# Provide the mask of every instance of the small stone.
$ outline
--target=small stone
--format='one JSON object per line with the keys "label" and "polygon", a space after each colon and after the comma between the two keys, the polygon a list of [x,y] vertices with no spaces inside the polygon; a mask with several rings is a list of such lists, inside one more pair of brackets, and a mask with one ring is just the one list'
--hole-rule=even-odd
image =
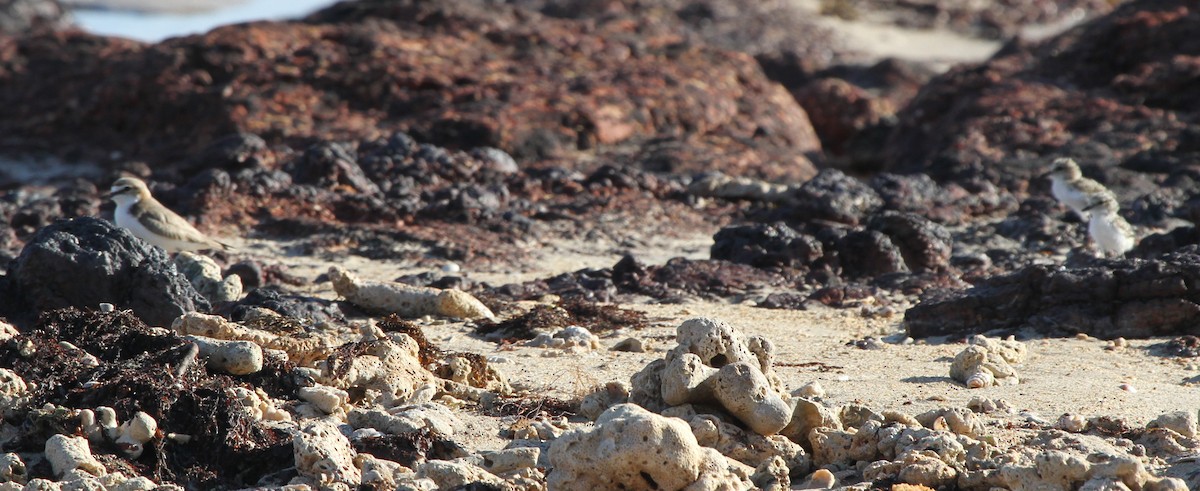
{"label": "small stone", "polygon": [[798,389],[795,394],[801,397],[812,398],[820,398],[825,396],[825,391],[819,382],[814,381],[805,384]]}
{"label": "small stone", "polygon": [[615,344],[611,349],[611,351],[616,351],[640,353],[647,351],[646,347],[642,340],[631,337],[623,340]]}

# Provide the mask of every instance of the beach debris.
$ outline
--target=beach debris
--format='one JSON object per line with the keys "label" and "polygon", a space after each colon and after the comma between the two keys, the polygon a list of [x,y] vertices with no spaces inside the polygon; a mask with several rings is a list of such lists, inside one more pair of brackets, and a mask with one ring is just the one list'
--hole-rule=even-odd
{"label": "beach debris", "polygon": [[730,489],[748,489],[752,487],[750,480],[753,468],[727,459],[716,450],[700,446],[687,423],[678,419],[659,416],[635,404],[621,404],[606,410],[592,426],[573,429],[554,440],[549,449],[549,460],[553,470],[548,477],[548,488],[564,490],[585,490],[605,488],[642,489],[683,489],[703,480],[707,485],[703,489],[718,489],[718,482]]}
{"label": "beach debris", "polygon": [[793,185],[778,184],[743,176],[731,176],[718,172],[709,172],[692,181],[687,188],[688,193],[696,196],[717,198],[788,203],[794,200],[793,194],[797,186]]}
{"label": "beach debris", "polygon": [[792,415],[790,397],[782,391],[782,384],[772,369],[775,349],[769,341],[759,336],[745,337],[729,324],[708,318],[696,318],[684,322],[677,328],[676,337],[678,345],[669,351],[663,359],[650,363],[632,378],[631,401],[644,407],[661,410],[669,407],[687,404],[719,407],[760,434],[768,435],[776,433],[788,425]]}
{"label": "beach debris", "polygon": [[1019,378],[1010,363],[1022,363],[1028,351],[1024,344],[1011,338],[1003,340],[981,336],[973,336],[969,341],[970,345],[956,356],[950,367],[950,377],[965,384],[969,388],[980,388],[998,385],[1014,385],[1019,383]]}
{"label": "beach debris", "polygon": [[242,278],[234,273],[223,277],[221,267],[210,257],[189,251],[181,251],[175,255],[174,262],[177,269],[192,285],[203,296],[213,305],[236,301],[243,294]]}
{"label": "beach debris", "polygon": [[495,321],[496,317],[489,308],[473,296],[460,290],[410,286],[398,283],[389,283],[365,281],[338,267],[334,267],[328,272],[337,293],[351,303],[368,310],[395,314],[410,318],[434,315],[463,319],[485,319]]}
{"label": "beach debris", "polygon": [[542,333],[525,344],[532,347],[548,347],[569,350],[593,350],[600,349],[601,345],[599,338],[582,326],[569,326],[552,334]]}

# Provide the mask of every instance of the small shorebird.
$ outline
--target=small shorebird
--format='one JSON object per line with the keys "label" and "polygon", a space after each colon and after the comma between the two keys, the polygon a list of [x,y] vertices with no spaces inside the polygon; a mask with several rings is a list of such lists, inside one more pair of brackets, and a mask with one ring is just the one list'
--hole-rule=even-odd
{"label": "small shorebird", "polygon": [[1119,205],[1109,192],[1097,198],[1084,210],[1090,212],[1090,216],[1088,230],[1091,237],[1105,257],[1114,256],[1118,257],[1123,255],[1134,246],[1135,239],[1133,230],[1129,223],[1118,214]]}
{"label": "small shorebird", "polygon": [[132,234],[171,253],[182,251],[195,251],[209,249],[230,249],[228,245],[210,238],[199,231],[186,220],[163,205],[152,196],[147,186],[142,180],[132,177],[123,177],[114,182],[107,196],[116,202],[115,221],[118,226],[128,229]]}
{"label": "small shorebird", "polygon": [[1069,158],[1059,158],[1053,161],[1051,169],[1046,175],[1052,179],[1052,194],[1059,202],[1068,206],[1079,217],[1084,220],[1088,220],[1088,214],[1085,210],[1100,196],[1112,196],[1110,191],[1103,185],[1091,179],[1083,177],[1081,171],[1076,162]]}

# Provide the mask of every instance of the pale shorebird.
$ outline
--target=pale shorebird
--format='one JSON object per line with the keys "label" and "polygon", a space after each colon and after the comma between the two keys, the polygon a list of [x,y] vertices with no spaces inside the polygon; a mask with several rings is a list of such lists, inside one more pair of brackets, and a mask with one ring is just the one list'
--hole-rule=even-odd
{"label": "pale shorebird", "polygon": [[163,248],[169,253],[215,249],[230,249],[229,245],[210,238],[199,231],[186,220],[163,205],[152,196],[147,186],[142,180],[132,177],[123,177],[114,182],[107,196],[116,202],[115,221],[118,226],[128,229],[132,234],[153,245]]}
{"label": "pale shorebird", "polygon": [[1083,177],[1081,171],[1076,162],[1069,158],[1059,158],[1053,161],[1051,169],[1046,175],[1052,179],[1052,195],[1061,203],[1066,204],[1080,219],[1088,220],[1088,214],[1085,210],[1100,196],[1112,197],[1111,192],[1104,186],[1096,181]]}
{"label": "pale shorebird", "polygon": [[1090,212],[1088,231],[1092,239],[1105,257],[1120,257],[1133,248],[1135,241],[1134,231],[1128,222],[1118,214],[1119,205],[1114,197],[1109,193],[1095,198],[1092,203],[1084,210]]}

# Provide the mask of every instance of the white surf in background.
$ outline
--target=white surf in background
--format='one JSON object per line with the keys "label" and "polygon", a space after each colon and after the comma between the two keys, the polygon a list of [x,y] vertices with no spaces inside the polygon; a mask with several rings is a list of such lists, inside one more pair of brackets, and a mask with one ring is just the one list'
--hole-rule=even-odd
{"label": "white surf in background", "polygon": [[278,20],[299,18],[334,3],[334,0],[247,0],[243,2],[218,1],[200,2],[158,2],[151,0],[140,2],[134,0],[96,1],[82,0],[75,3],[77,7],[72,12],[76,24],[83,29],[96,34],[128,38],[146,42],[157,42],[172,37],[200,34],[222,25],[261,20]]}

